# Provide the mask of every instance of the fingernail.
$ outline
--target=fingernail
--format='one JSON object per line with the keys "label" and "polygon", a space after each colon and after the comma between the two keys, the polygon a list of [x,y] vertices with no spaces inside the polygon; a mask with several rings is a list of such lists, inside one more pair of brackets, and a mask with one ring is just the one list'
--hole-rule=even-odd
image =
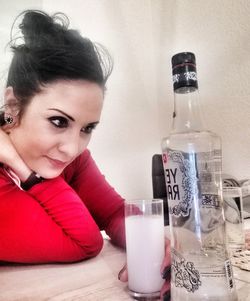
{"label": "fingernail", "polygon": [[171,297],[170,291],[167,291],[163,296],[163,301],[170,301]]}
{"label": "fingernail", "polygon": [[121,276],[123,273],[126,267],[124,266],[120,271],[118,274],[118,278],[120,281]]}
{"label": "fingernail", "polygon": [[162,278],[165,279],[169,278],[171,273],[171,265],[166,267],[165,267],[162,273]]}

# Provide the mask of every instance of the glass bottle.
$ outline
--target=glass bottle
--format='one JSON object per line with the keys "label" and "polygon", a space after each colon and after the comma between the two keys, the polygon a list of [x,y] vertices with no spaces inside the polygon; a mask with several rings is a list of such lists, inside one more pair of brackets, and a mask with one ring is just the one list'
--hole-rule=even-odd
{"label": "glass bottle", "polygon": [[177,53],[172,58],[172,64],[174,95],[174,108],[172,129],[169,137],[163,139],[162,146],[162,153],[169,210],[171,241],[171,301],[204,300],[214,301],[236,301],[237,297],[231,264],[226,246],[225,223],[222,198],[221,163],[221,142],[219,136],[209,131],[205,130],[199,106],[198,86],[196,68],[195,55],[189,52]]}

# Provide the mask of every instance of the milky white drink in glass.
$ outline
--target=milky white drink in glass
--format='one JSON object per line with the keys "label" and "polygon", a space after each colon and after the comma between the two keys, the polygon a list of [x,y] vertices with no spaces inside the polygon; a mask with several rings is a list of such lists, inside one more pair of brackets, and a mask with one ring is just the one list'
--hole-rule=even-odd
{"label": "milky white drink in glass", "polygon": [[163,207],[163,200],[135,200],[135,201],[126,201],[125,211],[126,219],[125,218],[126,232],[126,242],[128,274],[128,284],[131,295],[135,297],[156,297],[160,295],[160,290],[164,281],[161,276],[160,270],[164,258],[165,250]]}

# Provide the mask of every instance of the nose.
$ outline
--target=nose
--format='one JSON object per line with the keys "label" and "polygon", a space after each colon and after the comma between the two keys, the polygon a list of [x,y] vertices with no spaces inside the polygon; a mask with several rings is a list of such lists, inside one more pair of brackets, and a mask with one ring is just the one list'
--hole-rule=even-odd
{"label": "nose", "polygon": [[59,152],[64,154],[65,158],[65,160],[70,160],[78,156],[87,146],[89,142],[90,138],[91,137],[87,137],[83,138],[78,135],[71,135],[67,137],[65,137],[63,138],[58,145],[58,148]]}

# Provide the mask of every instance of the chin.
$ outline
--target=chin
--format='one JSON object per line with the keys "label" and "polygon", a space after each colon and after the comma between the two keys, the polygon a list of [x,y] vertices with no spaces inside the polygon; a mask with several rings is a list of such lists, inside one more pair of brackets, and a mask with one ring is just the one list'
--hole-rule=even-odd
{"label": "chin", "polygon": [[58,171],[52,170],[53,171],[49,170],[38,170],[36,171],[42,178],[47,179],[52,179],[57,177],[60,176],[63,171],[63,170]]}

